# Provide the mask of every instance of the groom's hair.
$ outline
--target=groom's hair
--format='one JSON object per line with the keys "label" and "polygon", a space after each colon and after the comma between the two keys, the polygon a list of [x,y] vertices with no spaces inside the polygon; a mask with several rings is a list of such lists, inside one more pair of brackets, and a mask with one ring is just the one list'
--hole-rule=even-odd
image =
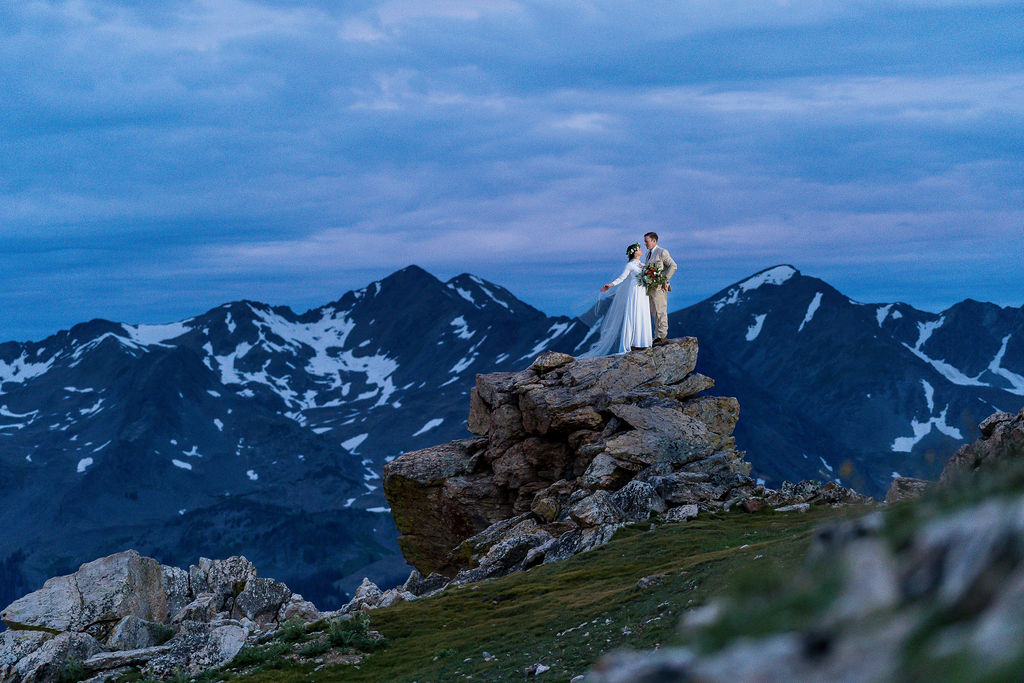
{"label": "groom's hair", "polygon": [[658,241],[658,234],[655,232],[649,232],[644,235],[644,237],[648,237],[652,239],[656,242]]}

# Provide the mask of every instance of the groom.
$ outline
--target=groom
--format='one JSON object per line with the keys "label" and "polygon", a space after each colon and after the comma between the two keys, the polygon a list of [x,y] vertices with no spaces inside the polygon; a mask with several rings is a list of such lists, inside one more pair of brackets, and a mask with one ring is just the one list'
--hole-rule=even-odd
{"label": "groom", "polygon": [[[649,295],[650,307],[654,322],[655,333],[653,343],[657,344],[664,343],[667,337],[668,326],[667,309],[667,292],[671,290],[670,286],[666,284]],[[670,280],[677,268],[668,251],[662,247],[658,246],[658,235],[654,232],[647,232],[644,237],[644,243],[648,250],[644,263],[661,262],[663,266],[666,278]]]}

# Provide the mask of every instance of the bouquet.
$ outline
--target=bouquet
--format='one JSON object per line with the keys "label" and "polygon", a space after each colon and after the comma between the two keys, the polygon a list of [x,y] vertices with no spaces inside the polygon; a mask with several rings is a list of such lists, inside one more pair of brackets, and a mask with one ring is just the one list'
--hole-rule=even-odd
{"label": "bouquet", "polygon": [[639,283],[646,288],[646,291],[649,296],[655,291],[668,283],[668,279],[665,275],[663,262],[659,261],[655,261],[642,266],[642,270],[636,277]]}

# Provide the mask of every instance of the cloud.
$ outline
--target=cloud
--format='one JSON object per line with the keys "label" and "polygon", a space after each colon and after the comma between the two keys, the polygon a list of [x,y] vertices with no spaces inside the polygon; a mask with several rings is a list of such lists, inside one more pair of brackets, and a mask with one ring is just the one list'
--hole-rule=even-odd
{"label": "cloud", "polygon": [[[0,10],[6,107],[0,108],[0,206],[0,339],[42,332],[95,314],[153,321],[239,296],[312,306],[412,261],[447,275],[470,270],[500,282],[550,312],[566,312],[589,301],[588,281],[601,282],[619,264],[624,246],[651,228],[670,237],[674,253],[697,276],[676,295],[697,297],[774,262],[787,261],[872,293],[871,264],[900,263],[898,299],[938,301],[935,294],[1016,301],[1023,284],[1004,244],[1019,243],[1020,206],[1024,206],[1024,133],[1016,123],[1024,112],[1024,66],[1015,47],[1024,37],[1013,3],[823,3],[819,1],[656,3],[568,2],[330,2],[174,0],[162,4],[108,0],[24,1]],[[544,284],[558,272],[572,273],[580,288]],[[988,284],[977,274],[988,267],[1008,277]]]}

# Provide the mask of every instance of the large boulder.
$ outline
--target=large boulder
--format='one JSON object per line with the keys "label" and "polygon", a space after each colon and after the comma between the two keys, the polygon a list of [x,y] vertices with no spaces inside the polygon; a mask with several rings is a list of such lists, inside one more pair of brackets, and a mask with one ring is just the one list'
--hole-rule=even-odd
{"label": "large boulder", "polygon": [[247,633],[246,629],[236,623],[208,623],[187,621],[182,623],[181,631],[168,643],[169,647],[166,653],[154,658],[145,666],[144,673],[154,676],[168,677],[181,672],[193,674],[225,664],[233,659],[245,644]]}
{"label": "large boulder", "polygon": [[87,633],[67,632],[58,635],[46,641],[39,647],[20,659],[13,667],[14,675],[9,679],[23,683],[55,683],[63,679],[63,669],[70,660],[84,661],[103,649],[98,641]]}
{"label": "large boulder", "polygon": [[[583,551],[607,541],[621,524],[641,521],[685,504],[711,511],[724,510],[736,502],[775,495],[749,479],[750,468],[732,435],[740,411],[736,399],[701,395],[715,383],[696,372],[697,340],[689,337],[625,354],[577,359],[565,354],[544,353],[523,371],[478,375],[469,400],[468,431],[479,436],[405,454],[385,466],[383,488],[400,533],[399,544],[407,561],[424,574],[437,573],[461,583],[516,571]],[[820,486],[805,492],[819,504],[852,502],[856,493]],[[773,506],[812,501],[778,494]]]}
{"label": "large boulder", "polygon": [[59,633],[69,631],[102,630],[111,627],[124,617],[130,615],[151,621],[163,622],[168,619],[168,609],[161,565],[154,559],[140,556],[138,552],[129,550],[83,564],[75,574],[48,579],[42,588],[15,601],[0,613],[4,622],[12,629],[31,629]]}

